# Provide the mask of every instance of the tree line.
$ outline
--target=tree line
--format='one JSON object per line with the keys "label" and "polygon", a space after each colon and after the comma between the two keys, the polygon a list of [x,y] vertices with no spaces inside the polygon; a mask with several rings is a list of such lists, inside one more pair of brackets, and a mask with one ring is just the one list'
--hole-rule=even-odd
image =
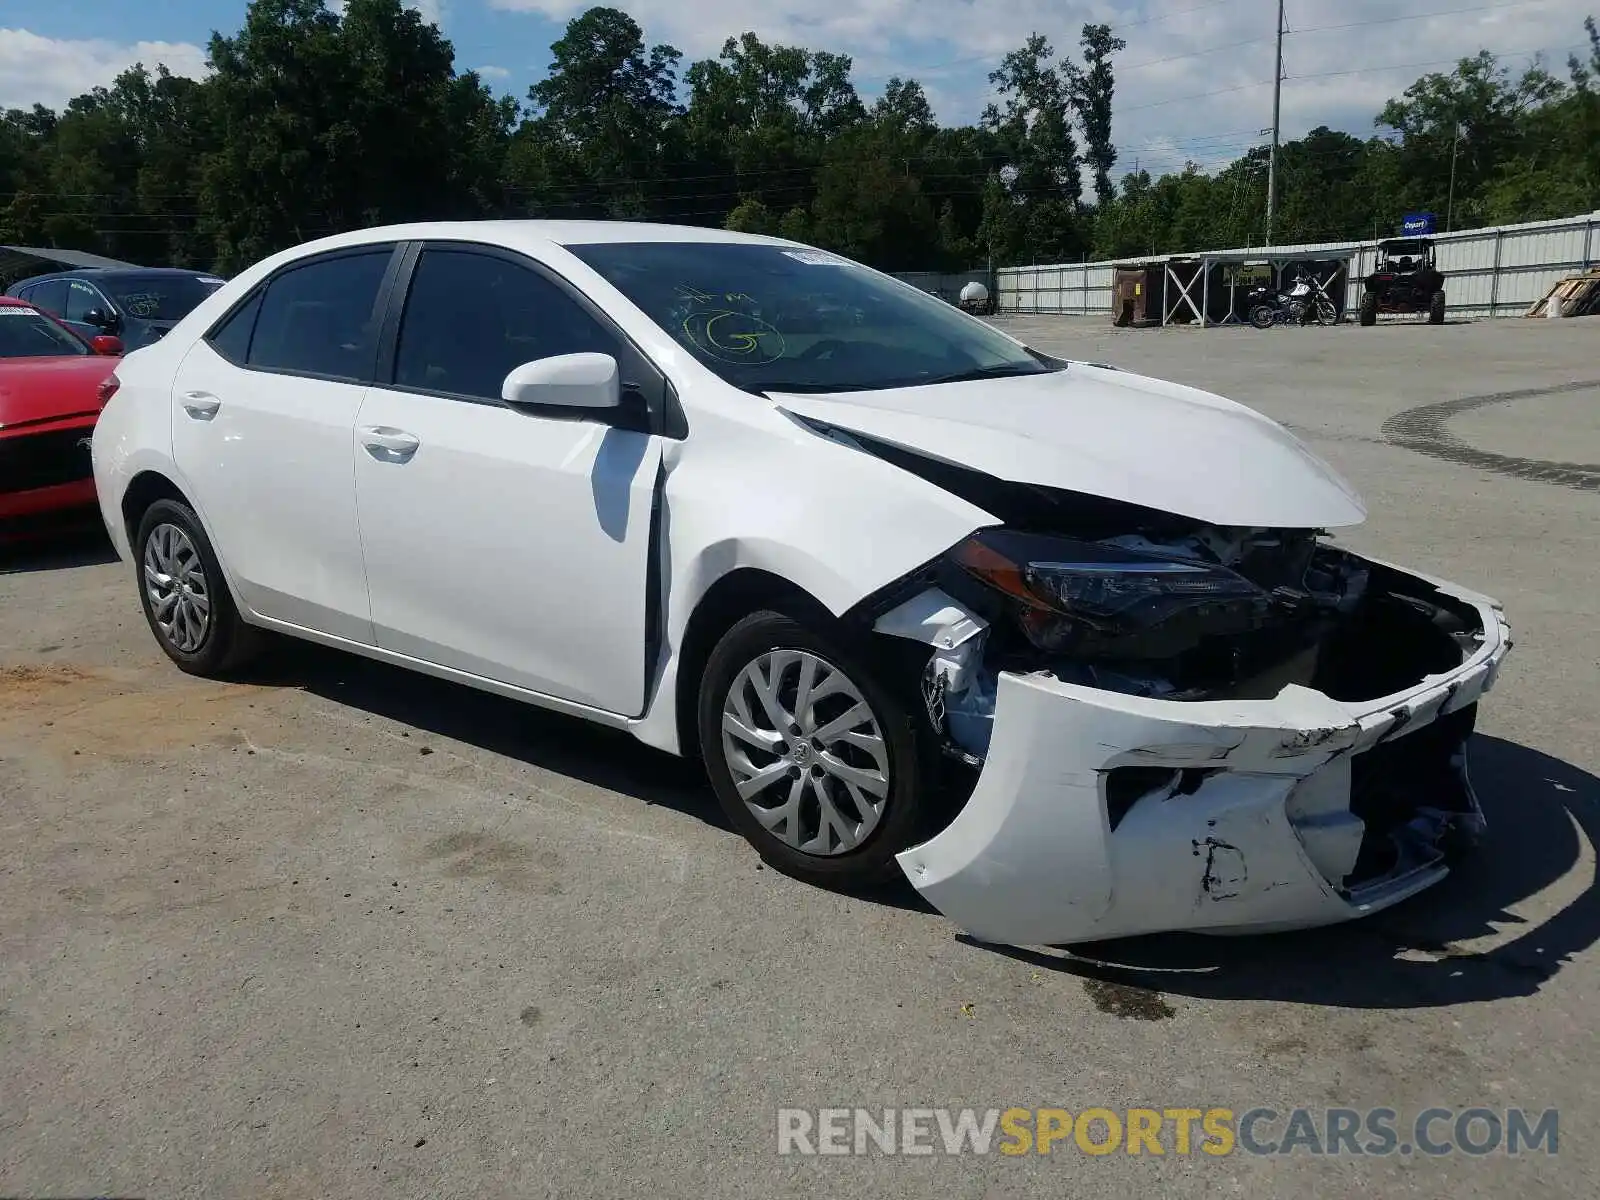
{"label": "tree line", "polygon": [[[973,125],[941,126],[916,80],[894,77],[869,104],[853,84],[849,56],[764,42],[751,33],[729,38],[717,56],[687,64],[671,45],[652,45],[627,13],[598,6],[573,19],[551,49],[551,69],[522,102],[495,95],[473,71],[458,71],[450,41],[399,0],[350,0],[341,15],[318,0],[254,0],[238,33],[213,34],[203,81],[137,66],[55,111],[39,105],[0,116],[0,242],[87,250],[120,259],[232,271],[283,247],[332,232],[393,221],[485,217],[649,219],[775,233],[815,243],[893,271],[1063,261],[1262,244],[1268,151],[1256,147],[1222,168],[1116,174],[1115,61],[1124,44],[1107,24],[1086,24],[1069,56],[1035,33],[989,76],[997,96]],[[1541,62],[1514,73],[1487,51],[1418,80],[1383,108],[1368,139],[1320,127],[1280,147],[1277,242],[1356,239],[1395,231],[1403,212],[1431,209],[1457,228],[1559,216],[1600,207],[1600,33],[1588,19],[1588,58],[1571,57],[1563,77]]]}

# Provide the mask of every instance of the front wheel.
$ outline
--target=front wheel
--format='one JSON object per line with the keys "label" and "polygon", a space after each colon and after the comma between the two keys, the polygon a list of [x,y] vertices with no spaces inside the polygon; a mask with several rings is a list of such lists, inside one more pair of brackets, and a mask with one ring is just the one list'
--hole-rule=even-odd
{"label": "front wheel", "polygon": [[1330,326],[1337,324],[1338,319],[1338,310],[1331,300],[1325,297],[1320,297],[1317,302],[1316,309],[1316,319],[1319,325]]}
{"label": "front wheel", "polygon": [[1377,297],[1373,294],[1369,293],[1364,295],[1361,301],[1358,318],[1359,325],[1365,327],[1375,326],[1377,318]]}
{"label": "front wheel", "polygon": [[912,711],[882,681],[863,653],[840,637],[767,610],[745,618],[728,631],[710,655],[702,679],[697,711],[702,756],[721,807],[732,825],[776,868],[806,881],[834,888],[878,884],[897,872],[893,856],[915,842],[924,825],[927,807],[923,738]]}
{"label": "front wheel", "polygon": [[1445,322],[1446,310],[1446,298],[1444,292],[1437,292],[1431,297],[1428,316],[1429,323],[1435,325],[1441,325]]}
{"label": "front wheel", "polygon": [[1250,309],[1248,316],[1250,324],[1258,329],[1268,329],[1275,323],[1276,315],[1272,306],[1265,304],[1259,304]]}

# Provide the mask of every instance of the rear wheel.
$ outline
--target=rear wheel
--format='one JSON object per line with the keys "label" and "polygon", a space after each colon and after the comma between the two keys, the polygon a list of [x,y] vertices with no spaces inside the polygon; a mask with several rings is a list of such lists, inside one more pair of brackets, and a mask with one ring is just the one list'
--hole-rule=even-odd
{"label": "rear wheel", "polygon": [[211,545],[193,509],[175,500],[163,499],[153,503],[140,520],[134,543],[141,604],[150,627],[163,651],[185,672],[202,676],[220,676],[244,664],[259,647],[261,633],[241,620]]}
{"label": "rear wheel", "polygon": [[1275,323],[1275,311],[1272,306],[1265,304],[1258,304],[1250,309],[1248,316],[1250,324],[1259,329],[1268,329]]}
{"label": "rear wheel", "polygon": [[1371,293],[1365,293],[1361,300],[1358,317],[1359,326],[1369,327],[1376,325],[1378,303],[1376,295]]}
{"label": "rear wheel", "polygon": [[1434,293],[1431,298],[1428,313],[1428,320],[1430,324],[1441,325],[1445,322],[1446,310],[1446,297],[1443,291]]}
{"label": "rear wheel", "polygon": [[924,739],[912,713],[883,682],[861,651],[837,635],[768,610],[746,618],[730,629],[710,655],[702,680],[697,711],[701,751],[718,800],[729,821],[769,863],[788,874],[823,886],[852,887],[880,883],[897,872],[894,855],[914,843],[923,827],[927,808]]}

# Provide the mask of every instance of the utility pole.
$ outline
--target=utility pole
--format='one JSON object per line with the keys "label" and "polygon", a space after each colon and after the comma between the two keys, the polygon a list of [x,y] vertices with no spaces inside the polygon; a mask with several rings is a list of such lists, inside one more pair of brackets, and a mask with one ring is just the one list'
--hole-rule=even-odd
{"label": "utility pole", "polygon": [[1454,124],[1447,205],[1446,232],[1452,231],[1453,206],[1453,198],[1456,174],[1457,147],[1459,142],[1460,122],[1458,117]]}
{"label": "utility pole", "polygon": [[1277,0],[1276,57],[1273,106],[1272,136],[1269,165],[1266,223],[1266,246],[1274,245],[1274,224],[1276,193],[1276,166],[1280,137],[1281,85],[1283,76],[1282,55],[1284,24],[1284,0]]}

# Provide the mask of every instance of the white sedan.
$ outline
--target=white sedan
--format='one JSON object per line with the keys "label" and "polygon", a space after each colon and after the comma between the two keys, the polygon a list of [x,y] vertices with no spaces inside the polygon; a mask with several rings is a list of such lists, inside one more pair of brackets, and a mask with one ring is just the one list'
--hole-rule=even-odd
{"label": "white sedan", "polygon": [[1460,588],[1338,549],[1325,532],[1365,518],[1353,489],[1288,432],[1250,409],[1192,389],[1044,354],[912,287],[837,256],[778,239],[630,223],[470,222],[373,228],[303,245],[244,270],[157,343],[126,357],[92,443],[99,504],[161,648],[186,672],[222,674],[242,664],[267,631],[304,638],[627,730],[652,747],[701,758],[729,821],[776,867],[812,882],[857,887],[898,873],[975,938],[1046,945],[1173,929],[1240,931],[1327,924],[1382,909],[1438,880],[1484,825],[1464,764],[1477,707],[1511,643],[1499,605]]}

